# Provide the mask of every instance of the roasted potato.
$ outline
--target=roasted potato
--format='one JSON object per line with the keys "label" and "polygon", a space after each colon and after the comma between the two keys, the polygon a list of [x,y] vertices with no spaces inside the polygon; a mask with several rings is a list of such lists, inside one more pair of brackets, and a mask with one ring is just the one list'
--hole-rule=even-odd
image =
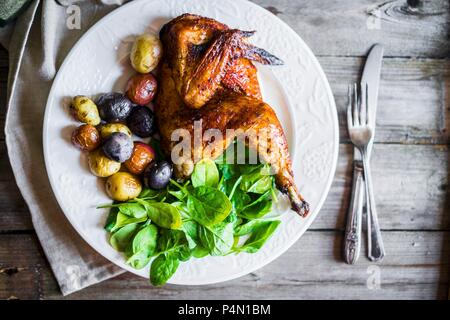
{"label": "roasted potato", "polygon": [[154,114],[148,107],[144,106],[136,106],[131,112],[127,120],[127,124],[131,131],[136,135],[142,138],[150,137],[154,132],[156,130],[156,126]]}
{"label": "roasted potato", "polygon": [[107,122],[117,122],[124,121],[128,116],[132,109],[134,105],[124,94],[116,92],[102,94],[96,101],[101,119]]}
{"label": "roasted potato", "polygon": [[162,46],[161,42],[157,36],[153,34],[144,34],[138,37],[137,37],[133,44],[130,57],[131,63],[133,67],[137,72],[142,73],[148,73],[155,69],[159,62],[161,58],[162,54]]}
{"label": "roasted potato", "polygon": [[138,74],[131,77],[127,83],[126,94],[131,101],[139,105],[145,105],[151,102],[155,96],[157,89],[157,82],[155,77],[151,74]]}
{"label": "roasted potato", "polygon": [[100,134],[103,140],[104,139],[105,139],[115,132],[121,132],[131,137],[132,135],[131,131],[126,125],[119,123],[107,123],[109,124],[102,125],[100,128]]}
{"label": "roasted potato", "polygon": [[94,150],[99,146],[101,141],[100,134],[97,129],[93,126],[88,124],[84,124],[75,129],[72,134],[71,140],[74,145],[78,148],[83,151],[90,151]]}
{"label": "roasted potato", "polygon": [[149,165],[145,170],[143,174],[144,182],[145,186],[155,190],[160,190],[165,188],[170,182],[171,177],[173,172],[173,167],[169,162],[165,161],[158,162],[154,162]]}
{"label": "roasted potato", "polygon": [[129,173],[125,172],[118,172],[109,177],[106,182],[106,191],[109,196],[114,200],[119,201],[125,201],[136,198],[140,194],[142,190],[142,185],[139,179],[133,175]]}
{"label": "roasted potato", "polygon": [[90,152],[88,157],[88,161],[91,172],[95,175],[99,177],[108,177],[112,175],[120,170],[121,164],[118,162],[112,160],[107,157],[106,156],[101,149],[97,149],[97,150]]}
{"label": "roasted potato", "polygon": [[124,163],[127,169],[132,173],[137,175],[142,173],[145,169],[155,158],[156,154],[152,147],[142,142],[134,142],[134,146],[132,156]]}
{"label": "roasted potato", "polygon": [[133,150],[133,142],[129,136],[121,132],[114,132],[107,138],[105,140],[102,146],[103,153],[110,159],[122,163],[129,159],[131,157]]}
{"label": "roasted potato", "polygon": [[70,108],[72,114],[78,121],[83,122],[87,124],[95,126],[99,124],[101,120],[100,118],[98,109],[96,105],[92,100],[85,96],[77,96],[73,98]]}

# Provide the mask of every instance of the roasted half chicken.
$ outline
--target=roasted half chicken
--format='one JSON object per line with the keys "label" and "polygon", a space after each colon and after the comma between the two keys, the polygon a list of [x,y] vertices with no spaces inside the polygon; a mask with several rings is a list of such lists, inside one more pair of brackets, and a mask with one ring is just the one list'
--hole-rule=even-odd
{"label": "roasted half chicken", "polygon": [[[180,179],[188,178],[192,172],[194,164],[205,156],[205,150],[208,150],[207,156],[213,159],[219,157],[236,138],[241,139],[251,149],[256,151],[262,161],[270,164],[275,176],[277,187],[289,196],[292,207],[299,215],[306,216],[310,208],[300,195],[294,182],[287,142],[281,125],[273,109],[267,104],[263,102],[257,77],[257,71],[252,61],[272,65],[282,64],[281,60],[262,49],[254,46],[245,40],[254,33],[229,28],[225,25],[215,20],[191,14],[184,14],[164,25],[160,32],[160,38],[163,44],[164,57],[158,73],[159,81],[159,89],[155,109],[156,117],[161,136],[161,144],[165,153],[173,158],[173,152],[180,141],[173,141],[173,133],[177,130],[189,134],[193,147],[189,155],[183,154],[178,161],[174,161],[176,177]],[[222,134],[200,139],[196,144],[195,129],[204,133],[212,129]]]}

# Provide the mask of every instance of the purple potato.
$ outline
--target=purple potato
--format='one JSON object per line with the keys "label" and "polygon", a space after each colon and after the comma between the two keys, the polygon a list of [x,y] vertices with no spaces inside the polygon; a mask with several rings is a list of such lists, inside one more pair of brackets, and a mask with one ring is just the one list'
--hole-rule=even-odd
{"label": "purple potato", "polygon": [[134,105],[126,96],[120,93],[114,92],[101,95],[96,102],[99,112],[100,116],[104,121],[109,122],[117,122],[124,121],[129,115]]}
{"label": "purple potato", "polygon": [[120,132],[114,132],[106,139],[104,143],[102,148],[105,155],[110,159],[117,162],[123,163],[131,157],[133,150],[133,143],[131,138],[127,134]]}
{"label": "purple potato", "polygon": [[154,162],[149,165],[145,170],[143,175],[144,179],[144,183],[148,188],[159,190],[165,188],[169,183],[172,175],[173,169],[172,165],[166,161],[162,161],[160,162]]}
{"label": "purple potato", "polygon": [[142,138],[150,137],[153,134],[155,125],[154,116],[153,112],[149,108],[142,106],[136,106],[131,112],[127,120],[127,124],[130,130],[136,135]]}

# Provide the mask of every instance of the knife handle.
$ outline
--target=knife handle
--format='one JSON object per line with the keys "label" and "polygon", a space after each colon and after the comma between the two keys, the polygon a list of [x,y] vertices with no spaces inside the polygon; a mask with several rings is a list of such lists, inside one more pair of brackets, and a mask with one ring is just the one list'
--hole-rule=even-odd
{"label": "knife handle", "polygon": [[363,167],[361,161],[354,161],[353,179],[351,195],[351,199],[347,216],[347,219],[344,242],[344,259],[347,264],[355,264],[358,259],[360,253],[361,243],[362,212],[363,208],[364,183],[363,176]]}
{"label": "knife handle", "polygon": [[367,223],[368,241],[368,257],[371,261],[378,262],[382,260],[385,255],[385,251],[377,215],[375,202],[374,198],[372,180],[371,176],[370,163],[368,159],[367,160],[367,155],[363,154],[363,161],[365,182],[366,194]]}

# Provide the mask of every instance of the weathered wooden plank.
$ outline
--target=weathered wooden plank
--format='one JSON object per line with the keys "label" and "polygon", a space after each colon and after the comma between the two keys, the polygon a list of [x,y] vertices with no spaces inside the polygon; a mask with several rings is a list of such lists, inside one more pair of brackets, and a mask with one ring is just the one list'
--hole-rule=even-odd
{"label": "weathered wooden plank", "polygon": [[32,229],[30,214],[21,194],[16,184],[8,158],[5,142],[3,140],[0,144],[0,232],[19,230],[28,230]]}
{"label": "weathered wooden plank", "polygon": [[0,299],[16,298],[27,299],[39,299],[41,290],[41,281],[42,275],[46,273],[48,277],[52,277],[52,275],[41,248],[35,235],[31,234],[3,235],[0,234],[0,239],[5,240],[0,246],[0,288],[15,288],[12,290],[1,290]]}
{"label": "weathered wooden plank", "polygon": [[[162,288],[154,288],[148,285],[147,281],[130,274],[124,275],[91,287],[69,296],[72,299],[185,299],[229,299],[230,297],[246,299],[297,299],[301,298],[366,299],[424,299],[445,298],[448,280],[449,248],[449,241],[450,232],[383,232],[387,253],[384,261],[378,267],[362,257],[357,265],[349,266],[342,262],[340,257],[342,237],[341,232],[311,231],[305,234],[291,249],[275,261],[260,270],[236,280],[214,285],[202,286],[179,286],[169,285]],[[38,297],[50,299],[61,298],[60,293],[34,237],[30,235],[0,235],[0,267],[3,271],[0,275],[0,298],[7,298],[13,296],[23,299]],[[366,285],[379,275],[380,287]]]}
{"label": "weathered wooden plank", "polygon": [[[375,144],[372,161],[372,173],[377,207],[381,228],[391,230],[450,229],[450,220],[447,213],[449,209],[448,196],[448,187],[449,151],[447,146]],[[340,150],[337,170],[334,181],[327,199],[321,212],[311,228],[343,228],[351,191],[352,145],[341,145]]]}
{"label": "weathered wooden plank", "polygon": [[332,1],[252,0],[256,3],[270,10],[294,29],[305,41],[317,55],[364,56],[371,45],[377,42],[384,44],[387,56],[426,57],[448,57],[450,16],[449,3],[445,0],[435,0],[431,1],[421,0],[395,0],[391,1],[381,0],[348,0]]}
{"label": "weathered wooden plank", "polygon": [[[447,213],[449,204],[447,200],[449,179],[448,175],[449,151],[447,146],[412,145],[393,145],[375,144],[372,165],[376,201],[381,225],[383,229],[392,230],[448,230],[450,226],[450,218]],[[318,217],[311,227],[313,229],[343,229],[350,195],[352,149],[350,145],[341,145],[337,172],[328,197]],[[31,228],[29,212],[15,183],[9,164],[4,143],[0,143],[0,213],[0,230],[26,230]]]}
{"label": "weathered wooden plank", "polygon": [[[341,55],[364,56],[371,45],[376,42],[384,43],[386,50],[386,55],[393,56],[447,57],[450,40],[448,36],[448,31],[450,23],[450,13],[448,1],[444,0],[435,0],[431,1],[421,0],[396,0],[392,1],[376,0],[305,1],[299,0],[252,0],[256,3],[270,10],[293,28],[318,55]],[[0,66],[4,65],[7,56],[4,49],[0,47]]]}
{"label": "weathered wooden plank", "polygon": [[[450,143],[450,94],[450,61],[434,59],[409,59],[385,58],[383,63],[378,103],[376,141],[394,143]],[[362,58],[318,57],[329,80],[335,99],[339,117],[341,141],[349,141],[346,122],[347,94],[349,84],[358,80],[364,62]]]}

